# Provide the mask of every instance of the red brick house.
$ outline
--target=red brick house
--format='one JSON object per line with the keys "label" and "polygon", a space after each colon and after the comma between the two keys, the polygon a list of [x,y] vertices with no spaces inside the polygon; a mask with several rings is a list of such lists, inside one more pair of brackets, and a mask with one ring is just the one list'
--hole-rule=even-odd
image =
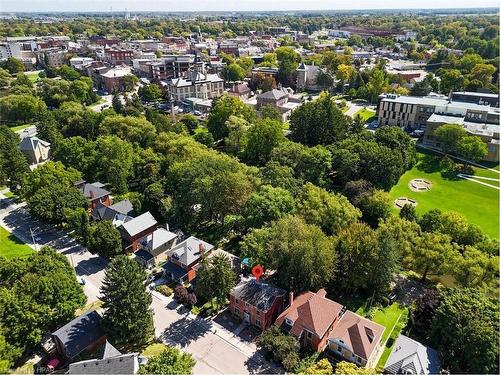
{"label": "red brick house", "polygon": [[153,217],[150,212],[146,212],[139,216],[126,221],[117,228],[120,232],[122,239],[122,245],[125,252],[134,252],[140,249],[140,243],[141,239],[155,231],[158,225],[157,221]]}
{"label": "red brick house", "polygon": [[376,365],[382,345],[381,338],[385,328],[382,326],[356,314],[340,304],[327,298],[325,289],[321,289],[316,293],[309,291],[302,294],[292,301],[289,306],[277,319],[275,324],[293,336],[297,337],[303,347],[308,347],[318,352],[328,349],[327,355],[335,359],[353,362],[360,366],[372,367]]}
{"label": "red brick house", "polygon": [[268,328],[272,325],[278,315],[282,312],[286,305],[286,298],[287,292],[264,281],[258,281],[252,277],[242,279],[238,285],[230,292],[230,311],[234,317],[258,328],[264,330]]}
{"label": "red brick house", "polygon": [[276,324],[292,335],[298,338],[303,346],[307,346],[318,352],[323,351],[326,347],[328,338],[335,325],[340,319],[345,311],[342,305],[327,298],[325,289],[321,289],[316,293],[309,291],[302,294],[295,299],[291,301],[289,307],[276,319]]}
{"label": "red brick house", "polygon": [[87,183],[83,180],[82,180],[75,183],[74,186],[82,192],[85,197],[90,201],[89,207],[92,211],[99,205],[103,205],[107,207],[111,205],[112,203],[110,195],[110,192],[103,188],[105,185],[99,182]]}

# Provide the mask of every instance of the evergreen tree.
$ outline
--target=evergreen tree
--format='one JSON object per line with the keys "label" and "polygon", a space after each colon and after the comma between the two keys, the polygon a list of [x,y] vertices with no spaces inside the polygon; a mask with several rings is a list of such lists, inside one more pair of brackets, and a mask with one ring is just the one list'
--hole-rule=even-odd
{"label": "evergreen tree", "polygon": [[114,258],[106,270],[102,288],[104,314],[103,325],[110,341],[114,343],[119,349],[130,351],[139,350],[148,344],[154,332],[152,312],[150,308],[152,297],[147,291],[145,283],[147,275],[136,261],[124,255],[120,255]]}
{"label": "evergreen tree", "polygon": [[115,94],[112,98],[112,106],[114,110],[118,113],[120,113],[123,107],[123,105],[119,94]]}

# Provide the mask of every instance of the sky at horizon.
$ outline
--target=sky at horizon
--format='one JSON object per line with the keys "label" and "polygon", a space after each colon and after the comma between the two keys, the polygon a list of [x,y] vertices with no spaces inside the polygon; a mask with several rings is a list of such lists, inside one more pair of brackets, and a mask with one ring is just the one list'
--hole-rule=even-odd
{"label": "sky at horizon", "polygon": [[388,0],[381,2],[370,0],[359,0],[355,2],[348,0],[339,0],[335,1],[327,0],[248,0],[244,1],[210,0],[86,0],[0,0],[0,12],[39,12],[62,11],[123,11],[127,10],[131,12],[138,11],[240,11],[271,11],[302,10],[342,10],[351,9],[355,10],[366,9],[425,9],[448,8],[473,8],[498,7],[498,0],[477,0],[473,2],[469,0]]}

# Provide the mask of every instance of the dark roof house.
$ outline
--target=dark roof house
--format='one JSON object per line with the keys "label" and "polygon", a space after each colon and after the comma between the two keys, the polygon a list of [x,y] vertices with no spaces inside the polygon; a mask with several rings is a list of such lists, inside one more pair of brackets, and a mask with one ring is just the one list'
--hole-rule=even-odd
{"label": "dark roof house", "polygon": [[63,357],[70,360],[76,357],[78,354],[95,346],[105,339],[105,335],[101,327],[102,318],[95,310],[86,313],[74,319],[51,334],[56,346],[57,352]]}
{"label": "dark roof house", "polygon": [[139,356],[138,353],[134,353],[122,354],[107,341],[106,342],[102,358],[86,360],[70,364],[67,374],[83,375],[92,374],[116,374],[133,375],[139,370],[139,366],[145,363],[146,359]]}
{"label": "dark roof house", "polygon": [[46,161],[49,157],[50,147],[50,143],[42,140],[35,136],[28,136],[23,138],[19,145],[19,148],[27,158],[30,164],[37,164]]}
{"label": "dark roof house", "polygon": [[263,281],[258,281],[253,278],[247,278],[249,279],[244,279],[237,285],[233,289],[230,294],[235,298],[243,301],[261,311],[266,311],[270,309],[274,303],[275,299],[279,297],[284,297],[287,293],[286,291],[267,282]]}
{"label": "dark roof house", "polygon": [[132,203],[127,199],[118,202],[113,204],[109,206],[107,206],[99,202],[93,210],[92,213],[92,218],[95,220],[108,220],[113,221],[114,226],[118,226],[132,219],[133,207]]}

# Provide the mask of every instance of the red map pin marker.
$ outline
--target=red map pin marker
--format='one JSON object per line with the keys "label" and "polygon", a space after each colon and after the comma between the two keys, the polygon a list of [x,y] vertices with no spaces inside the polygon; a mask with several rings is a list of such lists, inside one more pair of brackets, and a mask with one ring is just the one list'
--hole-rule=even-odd
{"label": "red map pin marker", "polygon": [[261,265],[257,265],[252,268],[252,273],[254,277],[255,277],[258,282],[261,275],[262,276],[264,272],[264,270],[262,266]]}

